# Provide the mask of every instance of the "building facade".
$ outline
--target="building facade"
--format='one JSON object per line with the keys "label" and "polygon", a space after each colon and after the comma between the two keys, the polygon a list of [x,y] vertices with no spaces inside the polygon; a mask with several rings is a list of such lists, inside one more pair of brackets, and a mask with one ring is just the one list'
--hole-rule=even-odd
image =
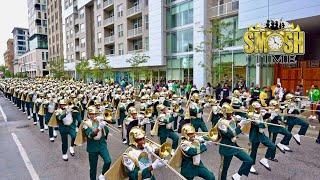
{"label": "building facade", "polygon": [[21,72],[22,66],[21,68],[21,63],[19,64],[18,60],[20,56],[26,53],[29,49],[29,30],[24,28],[15,27],[12,31],[13,36],[14,52],[14,60],[13,64],[14,70],[14,74],[18,73],[16,72]]}
{"label": "building facade", "polygon": [[48,42],[49,62],[52,61],[62,60],[64,59],[63,54],[63,43],[62,22],[62,11],[61,0],[48,0],[48,7],[47,11],[48,23]]}
{"label": "building facade", "polygon": [[20,72],[26,72],[29,77],[41,76],[45,76],[49,74],[47,68],[47,64],[48,58],[39,58],[43,56],[38,55],[40,54],[46,56],[47,56],[48,52],[48,46],[47,35],[48,31],[47,24],[48,26],[47,17],[47,0],[28,0],[27,5],[28,3],[28,11],[29,33],[29,51],[18,59],[18,66],[20,66]]}
{"label": "building facade", "polygon": [[13,73],[14,71],[13,63],[14,59],[14,48],[13,39],[8,39],[7,42],[7,49],[3,56],[4,56],[5,66],[7,67],[9,71]]}

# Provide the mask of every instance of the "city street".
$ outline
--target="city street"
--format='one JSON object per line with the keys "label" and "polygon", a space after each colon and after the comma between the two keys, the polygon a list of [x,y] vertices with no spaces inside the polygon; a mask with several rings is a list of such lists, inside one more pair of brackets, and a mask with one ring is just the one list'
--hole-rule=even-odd
{"label": "city street", "polygon": [[[89,179],[89,170],[88,155],[85,149],[86,145],[75,148],[76,153],[74,157],[70,156],[68,162],[63,161],[61,155],[61,143],[59,134],[54,143],[49,142],[48,132],[41,133],[38,127],[33,125],[32,120],[28,120],[26,115],[20,111],[9,101],[1,94],[0,101],[1,108],[0,121],[0,156],[0,180],[15,180],[42,179],[85,180]],[[314,139],[304,137],[301,146],[297,145],[292,139],[289,145],[294,152],[283,154],[278,150],[276,157],[279,161],[278,163],[270,162],[271,172],[267,170],[257,162],[259,161],[265,152],[265,148],[261,146],[257,160],[256,168],[259,173],[258,176],[250,174],[248,178],[244,177],[243,179],[250,179],[255,180],[257,179],[298,180],[302,179],[307,180],[319,179],[320,175],[320,152],[319,154],[320,146],[314,142]],[[108,140],[108,147],[113,163],[123,153],[126,147],[122,144],[120,133],[111,128]],[[202,156],[202,160],[207,167],[214,172],[216,179],[218,179],[219,168],[220,164],[220,157],[218,153],[218,146],[213,146]],[[160,180],[172,180],[180,178],[167,168],[163,168],[155,171],[156,178]],[[229,179],[236,172],[240,165],[240,161],[236,159],[232,161],[228,174]],[[246,136],[241,136],[239,142],[242,147],[247,146],[248,142]],[[307,135],[315,137],[317,132],[314,130],[309,130]],[[99,159],[98,169],[101,170],[102,166],[102,159]],[[209,112],[205,112],[205,119],[208,113]],[[212,127],[208,123],[207,127]],[[152,139],[157,141],[157,137]]]}

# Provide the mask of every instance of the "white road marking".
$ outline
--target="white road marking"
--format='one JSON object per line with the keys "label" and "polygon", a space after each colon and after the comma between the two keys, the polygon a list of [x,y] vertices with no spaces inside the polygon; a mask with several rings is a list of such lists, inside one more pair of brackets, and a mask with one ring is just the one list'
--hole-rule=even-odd
{"label": "white road marking", "polygon": [[15,133],[11,133],[12,136],[19,150],[21,156],[30,174],[32,179],[35,180],[40,180],[40,179],[33,166],[30,160],[29,159],[27,154],[19,140]]}
{"label": "white road marking", "polygon": [[5,122],[7,122],[7,117],[3,110],[1,104],[0,106],[0,111],[3,117]]}

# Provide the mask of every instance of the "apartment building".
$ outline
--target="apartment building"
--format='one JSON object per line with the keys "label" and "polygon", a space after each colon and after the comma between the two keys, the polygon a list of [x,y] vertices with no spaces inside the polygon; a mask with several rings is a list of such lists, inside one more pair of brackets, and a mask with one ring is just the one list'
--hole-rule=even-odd
{"label": "apartment building", "polygon": [[[165,72],[164,50],[164,34],[163,30],[164,16],[163,12],[164,8],[163,3],[160,1],[149,4],[148,0],[96,0],[85,0],[71,1],[65,0],[63,6],[64,31],[65,43],[65,57],[69,63],[66,64],[65,67],[75,67],[75,63],[82,59],[90,59],[94,56],[101,55],[105,55],[110,59],[110,64],[114,69],[116,81],[129,76],[128,68],[131,66],[125,61],[136,53],[142,53],[149,56],[150,60],[144,66],[150,67],[158,77],[160,77],[159,70],[161,67]],[[148,34],[153,34],[152,39]]]}
{"label": "apartment building", "polygon": [[17,72],[21,72],[23,67],[21,62],[19,63],[18,61],[19,57],[26,53],[28,50],[29,52],[29,30],[25,28],[23,28],[15,27],[12,31],[13,36],[14,52],[13,71],[15,75]]}
{"label": "apartment building", "polygon": [[48,58],[38,58],[42,56],[44,57],[48,57],[48,52],[47,31],[48,33],[47,24],[48,26],[47,17],[47,0],[28,0],[27,5],[28,3],[28,11],[29,33],[29,51],[22,56],[18,58],[18,63],[20,67],[19,72],[26,72],[29,77],[43,76],[48,75],[47,64]]}
{"label": "apartment building", "polygon": [[62,9],[61,0],[48,0],[47,19],[48,17],[48,43],[49,61],[55,61],[62,60],[64,59],[63,52],[63,41],[62,20]]}
{"label": "apartment building", "polygon": [[4,54],[3,56],[4,56],[5,65],[8,69],[9,71],[13,73],[14,71],[13,63],[14,59],[14,46],[13,41],[14,43],[13,39],[8,39],[7,42],[7,49]]}

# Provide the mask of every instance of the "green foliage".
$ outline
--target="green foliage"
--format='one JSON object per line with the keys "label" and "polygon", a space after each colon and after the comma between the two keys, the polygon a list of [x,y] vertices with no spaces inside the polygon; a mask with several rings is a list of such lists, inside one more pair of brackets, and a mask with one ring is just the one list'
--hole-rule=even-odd
{"label": "green foliage", "polygon": [[100,81],[100,80],[104,79],[104,72],[107,72],[107,75],[111,70],[111,68],[109,64],[110,63],[108,59],[103,55],[104,56],[98,55],[100,56],[94,56],[92,60],[93,60],[94,66],[92,69],[93,76],[96,80]]}
{"label": "green foliage", "polygon": [[[141,65],[148,62],[150,58],[150,57],[144,54],[135,54],[130,58],[125,61],[129,63],[131,67],[130,72],[131,77],[133,80],[133,84],[135,84],[135,81],[139,79],[139,74],[141,74],[147,71],[149,71],[146,67],[142,67]],[[148,74],[147,72],[146,74]]]}
{"label": "green foliage", "polygon": [[3,78],[9,78],[14,76],[12,72],[8,70],[6,66],[0,66],[0,72],[3,72]]}
{"label": "green foliage", "polygon": [[85,81],[87,77],[89,70],[89,61],[87,60],[81,60],[80,63],[76,64],[76,73],[79,75],[80,79],[84,80]]}
{"label": "green foliage", "polygon": [[28,76],[26,72],[19,72],[15,74],[15,77],[20,78],[27,78]]}
{"label": "green foliage", "polygon": [[62,58],[61,60],[53,61],[49,61],[49,70],[53,77],[58,78],[58,79],[64,76],[65,76],[66,73],[64,71],[64,61]]}

